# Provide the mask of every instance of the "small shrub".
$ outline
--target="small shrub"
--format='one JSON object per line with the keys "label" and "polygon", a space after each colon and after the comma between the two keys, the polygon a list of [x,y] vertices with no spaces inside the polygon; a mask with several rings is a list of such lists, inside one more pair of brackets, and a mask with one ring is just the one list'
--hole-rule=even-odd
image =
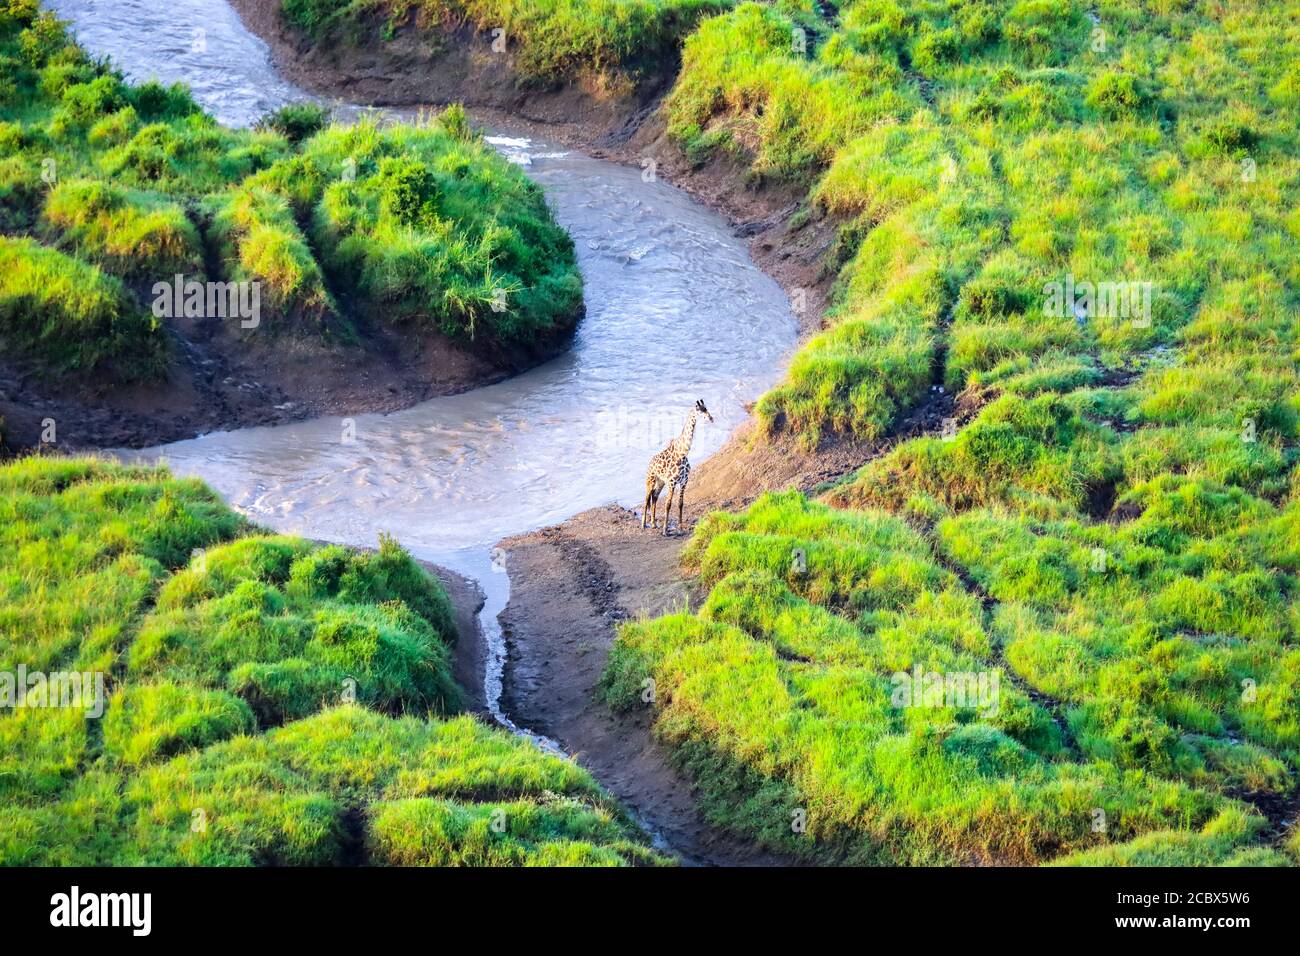
{"label": "small shrub", "polygon": [[327,110],[315,103],[304,102],[287,105],[264,118],[259,125],[278,132],[286,137],[290,143],[297,144],[309,138],[327,126],[330,118]]}

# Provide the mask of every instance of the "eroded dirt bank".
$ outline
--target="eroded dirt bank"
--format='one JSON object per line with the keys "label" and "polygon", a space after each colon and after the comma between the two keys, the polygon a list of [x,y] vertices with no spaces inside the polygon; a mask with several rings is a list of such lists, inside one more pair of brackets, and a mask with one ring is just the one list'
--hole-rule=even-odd
{"label": "eroded dirt bank", "polygon": [[479,614],[485,603],[483,591],[475,581],[445,567],[426,561],[418,561],[420,565],[439,579],[446,590],[453,609],[457,633],[457,643],[453,651],[452,664],[453,676],[462,689],[464,706],[469,710],[480,715],[486,713],[483,678],[485,663],[485,649],[479,625]]}
{"label": "eroded dirt bank", "polygon": [[[216,328],[222,320],[168,323],[171,356],[164,376],[157,383],[124,385],[73,376],[52,379],[13,359],[0,363],[0,412],[4,442],[0,454],[33,448],[69,452],[109,448],[141,448],[189,438],[214,430],[276,424],[322,416],[397,411],[438,396],[458,393],[496,382],[550,359],[570,346],[572,326],[536,348],[494,353],[463,346],[438,333],[402,335],[382,328],[366,328],[358,344],[330,346],[268,331],[237,336]],[[55,441],[48,441],[51,420]]]}
{"label": "eroded dirt bank", "polygon": [[266,41],[278,72],[294,83],[317,94],[346,103],[396,107],[436,106],[458,101],[469,108],[498,111],[517,121],[543,124],[556,133],[554,138],[572,145],[590,141],[590,131],[610,132],[626,124],[639,106],[652,102],[676,70],[670,69],[660,81],[649,80],[637,91],[626,85],[615,89],[587,82],[554,90],[523,88],[517,81],[511,54],[492,51],[492,37],[465,26],[430,33],[416,26],[413,17],[380,41],[380,21],[376,18],[368,35],[347,43],[333,42],[317,43],[281,17],[281,0],[229,0],[248,29]]}

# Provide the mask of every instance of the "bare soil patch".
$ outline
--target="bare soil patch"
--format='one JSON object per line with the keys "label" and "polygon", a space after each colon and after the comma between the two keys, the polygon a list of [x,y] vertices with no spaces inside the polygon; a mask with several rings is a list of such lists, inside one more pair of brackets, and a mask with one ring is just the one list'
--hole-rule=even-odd
{"label": "bare soil patch", "polygon": [[[397,411],[437,396],[457,393],[496,382],[552,358],[571,345],[572,327],[534,348],[492,351],[459,343],[439,333],[411,330],[404,334],[371,326],[362,328],[359,343],[332,344],[256,329],[237,334],[219,328],[222,322],[186,323],[167,320],[172,356],[164,377],[156,383],[127,385],[76,376],[52,378],[10,357],[0,363],[0,410],[5,442],[0,454],[34,448],[68,452],[117,447],[139,448],[193,437],[211,431],[274,424],[320,416]],[[47,419],[55,422],[55,442],[42,441]]]}

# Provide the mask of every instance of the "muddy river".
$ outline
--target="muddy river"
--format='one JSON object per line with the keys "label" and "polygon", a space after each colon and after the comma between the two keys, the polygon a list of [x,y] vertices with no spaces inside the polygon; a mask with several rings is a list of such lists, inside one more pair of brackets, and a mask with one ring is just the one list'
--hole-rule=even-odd
{"label": "muddy river", "polygon": [[[429,401],[399,413],[361,415],[215,433],[145,451],[145,458],[166,460],[176,473],[204,478],[237,509],[272,529],[352,545],[374,545],[380,533],[391,533],[413,554],[476,578],[488,598],[481,618],[491,653],[485,680],[490,709],[509,726],[497,705],[504,652],[497,617],[509,594],[508,573],[493,558],[494,542],[610,501],[639,505],[647,459],[677,433],[691,404],[702,397],[717,420],[697,431],[692,461],[714,452],[745,417],[744,405],[772,385],[796,341],[797,324],[783,291],[751,262],[745,246],[720,216],[646,173],[494,130],[493,143],[542,185],[559,221],[575,238],[588,310],[568,354],[500,384]],[[313,98],[276,75],[266,47],[222,0],[53,0],[51,4],[92,54],[109,56],[132,80],[186,81],[202,104],[227,125],[247,125],[286,102]],[[343,117],[358,109],[334,103]]]}

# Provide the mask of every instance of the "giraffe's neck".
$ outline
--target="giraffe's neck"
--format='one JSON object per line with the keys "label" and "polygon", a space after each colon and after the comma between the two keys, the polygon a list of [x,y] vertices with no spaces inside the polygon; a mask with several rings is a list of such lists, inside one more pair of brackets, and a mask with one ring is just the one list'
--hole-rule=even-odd
{"label": "giraffe's neck", "polygon": [[689,452],[692,442],[698,416],[698,410],[693,408],[688,417],[681,433],[674,443],[680,454],[685,455]]}

